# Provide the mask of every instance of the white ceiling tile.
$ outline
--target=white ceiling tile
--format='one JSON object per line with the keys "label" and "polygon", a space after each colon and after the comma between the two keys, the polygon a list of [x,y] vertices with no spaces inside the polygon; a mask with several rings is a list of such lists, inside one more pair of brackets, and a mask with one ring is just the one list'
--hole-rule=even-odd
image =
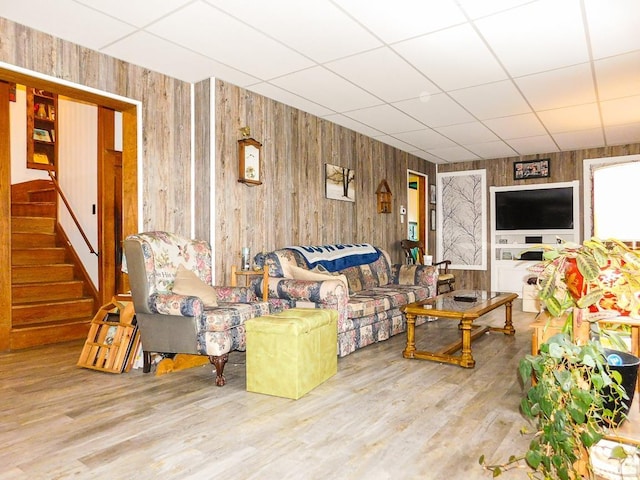
{"label": "white ceiling tile", "polygon": [[371,127],[391,134],[406,131],[424,129],[424,125],[400,111],[388,105],[385,104],[372,107],[346,112],[345,115]]}
{"label": "white ceiling tile", "polygon": [[415,149],[415,146],[406,143],[399,140],[393,136],[387,135],[382,135],[374,137],[376,141],[377,140],[388,145],[392,146],[407,152]]}
{"label": "white ceiling tile", "polygon": [[363,124],[353,119],[341,114],[332,114],[323,116],[323,118],[334,123],[345,127],[370,137],[382,136],[383,132],[380,131]]}
{"label": "white ceiling tile", "polygon": [[538,136],[526,137],[521,138],[509,139],[507,143],[520,155],[543,154],[555,152],[559,151],[558,147],[550,136],[546,135],[542,135]]}
{"label": "white ceiling tile", "polygon": [[475,144],[470,144],[466,145],[467,148],[480,157],[484,159],[494,159],[514,156],[518,154],[507,144],[502,141],[493,141],[495,142],[490,142]]}
{"label": "white ceiling tile", "polygon": [[599,0],[585,0],[585,7],[593,55],[596,59],[640,49],[640,35],[638,31],[640,23],[640,3],[636,0],[618,0],[606,2]]}
{"label": "white ceiling tile", "polygon": [[393,49],[413,64],[441,89],[447,91],[506,79],[507,75],[472,27],[468,23],[402,42],[394,45]]}
{"label": "white ceiling tile", "polygon": [[605,125],[627,124],[640,122],[640,95],[638,96],[628,97],[601,102],[602,115],[603,121]]}
{"label": "white ceiling tile", "polygon": [[605,126],[605,133],[607,145],[618,145],[634,143],[640,143],[640,122],[632,124],[622,125]]}
{"label": "white ceiling tile", "polygon": [[640,51],[636,51],[628,54],[612,57],[594,62],[598,91],[600,100],[607,100],[622,97],[640,94]]}
{"label": "white ceiling tile", "polygon": [[484,124],[500,137],[504,139],[520,138],[530,136],[545,135],[546,131],[534,113],[498,118],[485,120]]}
{"label": "white ceiling tile", "polygon": [[345,10],[387,43],[392,43],[402,40],[438,30],[454,25],[465,22],[465,18],[460,10],[452,0],[427,1],[423,0],[368,1],[356,0],[334,0],[334,2]]}
{"label": "white ceiling tile", "polygon": [[477,160],[481,159],[476,155],[468,150],[462,147],[456,146],[458,147],[449,147],[429,150],[428,154],[429,153],[443,159],[446,159],[447,162],[457,162]]}
{"label": "white ceiling tile", "polygon": [[264,96],[293,107],[320,117],[333,112],[323,106],[291,93],[268,83],[261,83],[248,86],[247,89]]}
{"label": "white ceiling tile", "polygon": [[589,58],[579,0],[539,0],[526,5],[478,20],[475,23],[479,30],[495,53],[512,76],[519,76],[562,67],[574,64],[587,62]]}
{"label": "white ceiling tile", "polygon": [[516,78],[515,81],[529,102],[535,110],[544,110],[596,102],[595,88],[590,65],[586,63],[555,70]]}
{"label": "white ceiling tile", "polygon": [[531,112],[531,109],[517,89],[510,80],[487,84],[449,92],[450,96],[456,100],[471,113],[480,119],[485,119],[501,117],[527,113]]}
{"label": "white ceiling tile", "polygon": [[581,148],[588,148],[597,147],[603,145],[604,141],[603,133],[601,129],[591,129],[587,130],[567,132],[552,134],[556,142],[563,151],[573,150]]}
{"label": "white ceiling tile", "polygon": [[471,122],[473,123],[468,123],[434,128],[441,134],[459,144],[472,144],[489,142],[498,140],[498,137],[480,122]]}
{"label": "white ceiling tile", "polygon": [[[313,62],[298,53],[211,6],[200,2],[196,2],[161,20],[148,27],[148,31],[166,38],[238,70],[251,73],[262,80],[266,80],[311,66]],[[233,39],[241,38],[249,48],[245,49]]]}
{"label": "white ceiling tile", "polygon": [[399,102],[392,103],[394,106],[428,126],[435,127],[470,122],[475,118],[453,100],[446,94],[436,94],[434,95],[426,95],[421,97]]}
{"label": "white ceiling tile", "polygon": [[360,54],[325,64],[326,67],[343,77],[361,86],[374,95],[388,102],[392,102],[440,92],[428,79],[390,49],[385,47]]}
{"label": "white ceiling tile", "polygon": [[433,163],[438,164],[446,164],[447,162],[441,158],[435,156],[429,153],[422,150],[411,150],[413,151],[409,151],[409,153],[415,156]]}
{"label": "white ceiling tile", "polygon": [[98,50],[104,46],[136,30],[133,26],[117,20],[71,0],[57,0],[54,8],[50,1],[44,0],[14,1],[4,0],[0,5],[0,16],[61,38],[95,50]]}
{"label": "white ceiling tile", "polygon": [[581,105],[539,112],[539,117],[549,132],[553,134],[557,133],[582,130],[586,130],[600,127],[600,119],[597,104],[591,104]]}
{"label": "white ceiling tile", "polygon": [[[206,78],[216,75],[222,79],[240,86],[255,82],[255,78],[218,63],[208,58],[143,31],[140,31],[117,42],[102,50],[104,53],[128,62],[134,63],[154,71],[160,72],[185,81],[194,83]],[[142,64],[138,56],[144,52]]]}
{"label": "white ceiling tile", "polygon": [[475,0],[457,0],[462,9],[468,14],[470,18],[475,19],[513,8],[529,2],[532,0],[485,0],[481,1]]}
{"label": "white ceiling tile", "polygon": [[314,67],[274,79],[271,83],[304,98],[311,99],[338,113],[383,103],[375,97],[323,67]]}
{"label": "white ceiling tile", "polygon": [[425,129],[423,130],[419,130],[407,132],[403,132],[394,134],[395,137],[422,150],[428,150],[434,148],[438,148],[451,146],[455,146],[455,143],[451,140],[443,136],[439,133],[431,129]]}
{"label": "white ceiling tile", "polygon": [[[211,4],[244,21],[270,36],[292,47],[320,63],[354,54],[366,50],[379,47],[383,44],[364,28],[327,0],[306,2],[302,9],[299,0],[271,0],[267,1],[243,0],[206,0]],[[292,19],[292,12],[295,12],[295,20]]]}
{"label": "white ceiling tile", "polygon": [[103,0],[76,0],[77,2],[136,26],[143,27],[147,25],[151,22],[164,16],[174,11],[190,2],[192,0],[154,0],[152,9],[148,0],[110,0],[106,2]]}

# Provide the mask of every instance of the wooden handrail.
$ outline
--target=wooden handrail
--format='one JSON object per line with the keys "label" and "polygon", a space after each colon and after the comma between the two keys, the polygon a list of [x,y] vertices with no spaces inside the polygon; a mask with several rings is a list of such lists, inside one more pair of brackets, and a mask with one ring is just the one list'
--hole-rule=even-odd
{"label": "wooden handrail", "polygon": [[80,224],[70,205],[60,187],[56,179],[51,170],[48,170],[48,173],[51,179],[55,189],[60,196],[64,203],[70,215],[89,249],[89,251],[97,256],[99,256],[97,252],[95,251]]}

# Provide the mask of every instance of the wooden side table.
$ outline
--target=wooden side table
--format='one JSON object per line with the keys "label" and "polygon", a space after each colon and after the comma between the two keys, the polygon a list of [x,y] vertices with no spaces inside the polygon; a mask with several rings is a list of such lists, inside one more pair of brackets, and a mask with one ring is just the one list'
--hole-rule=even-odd
{"label": "wooden side table", "polygon": [[266,264],[263,269],[257,270],[238,270],[234,264],[231,268],[231,286],[237,286],[237,277],[245,277],[245,285],[248,285],[249,277],[254,276],[263,276],[263,301],[268,301],[268,267]]}

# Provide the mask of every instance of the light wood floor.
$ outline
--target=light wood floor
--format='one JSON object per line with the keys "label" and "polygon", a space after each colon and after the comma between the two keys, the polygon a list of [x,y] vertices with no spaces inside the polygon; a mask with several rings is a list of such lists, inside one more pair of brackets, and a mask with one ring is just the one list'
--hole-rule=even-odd
{"label": "light wood floor", "polygon": [[[385,479],[467,480],[492,478],[477,463],[481,453],[491,460],[504,460],[525,450],[529,440],[518,433],[525,421],[517,411],[522,392],[517,376],[517,360],[530,351],[532,314],[522,313],[519,299],[514,303],[515,338],[492,332],[474,342],[475,369],[402,358],[405,335],[362,349],[338,361],[338,374],[297,401],[245,392],[244,353],[234,352],[225,370],[228,385],[216,388],[211,365],[158,376],[135,370],[127,374],[116,375],[75,367],[83,342],[78,342],[0,354],[0,479],[204,479],[223,478],[246,479]],[[455,321],[440,320],[417,328],[418,349],[435,344],[422,342],[427,338],[446,345],[457,332]],[[501,326],[505,314],[502,307],[481,321]],[[504,479],[527,478],[522,471],[503,474]]]}

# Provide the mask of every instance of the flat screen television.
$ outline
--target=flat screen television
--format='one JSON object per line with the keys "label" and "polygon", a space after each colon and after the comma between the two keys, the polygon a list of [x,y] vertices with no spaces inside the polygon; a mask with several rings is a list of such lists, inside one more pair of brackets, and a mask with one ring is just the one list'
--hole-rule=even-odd
{"label": "flat screen television", "polygon": [[574,225],[574,196],[572,187],[558,187],[556,188],[549,188],[500,191],[495,191],[495,214],[496,230],[529,230],[538,231],[543,230],[572,229]]}

